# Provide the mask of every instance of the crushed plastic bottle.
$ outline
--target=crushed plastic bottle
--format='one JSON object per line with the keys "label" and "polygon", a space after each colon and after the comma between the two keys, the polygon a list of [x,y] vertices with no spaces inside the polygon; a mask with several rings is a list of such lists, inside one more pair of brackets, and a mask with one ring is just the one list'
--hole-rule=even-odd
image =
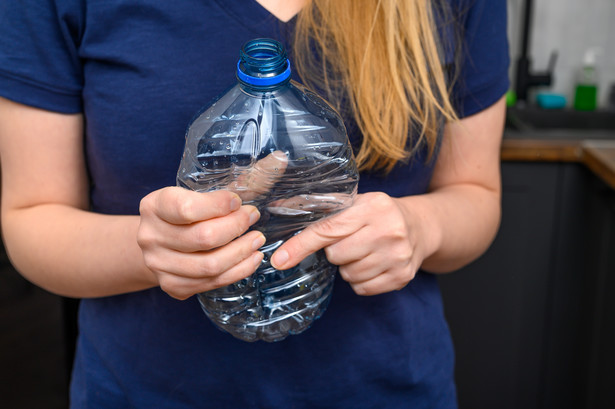
{"label": "crushed plastic bottle", "polygon": [[238,83],[192,121],[188,128],[184,153],[177,176],[177,185],[196,191],[230,190],[239,194],[245,204],[257,206],[262,218],[251,228],[263,232],[267,240],[261,250],[265,255],[261,265],[253,275],[228,286],[199,294],[198,298],[205,313],[219,328],[244,341],[278,341],[305,330],[323,314],[329,302],[337,268],[328,262],[322,250],[307,257],[296,267],[282,271],[274,269],[269,262],[270,255],[284,242],[310,224],[350,206],[356,194],[358,173],[343,121],[335,110],[319,96],[290,79],[290,65],[284,48],[279,42],[269,39],[258,39],[247,42],[242,48],[237,66]]}

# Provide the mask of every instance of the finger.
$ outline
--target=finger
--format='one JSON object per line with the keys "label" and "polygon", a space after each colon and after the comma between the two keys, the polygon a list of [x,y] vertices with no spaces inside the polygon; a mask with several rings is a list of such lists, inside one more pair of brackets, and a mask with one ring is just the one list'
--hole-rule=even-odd
{"label": "finger", "polygon": [[237,211],[225,216],[183,226],[166,225],[167,234],[161,234],[160,237],[166,242],[165,246],[178,251],[185,252],[195,252],[199,251],[210,250],[227,244],[243,234],[260,218],[260,214],[254,206],[244,205]]}
{"label": "finger", "polygon": [[156,269],[175,275],[197,279],[201,278],[214,277],[224,273],[251,256],[265,243],[265,238],[262,233],[256,231],[252,231],[228,244],[214,250],[204,252],[188,253],[177,252],[170,250],[157,253],[156,260],[148,260],[153,264]]}
{"label": "finger", "polygon": [[257,250],[248,257],[218,276],[213,277],[209,280],[207,288],[197,291],[200,292],[207,291],[213,289],[218,288],[232,284],[253,274],[260,266],[264,257],[263,253]]}
{"label": "finger", "polygon": [[375,252],[377,245],[382,245],[382,241],[374,231],[367,226],[364,226],[356,231],[354,234],[328,246],[325,250],[328,260],[332,263],[340,266],[349,264],[358,261],[366,260],[366,258],[371,256]]}
{"label": "finger", "polygon": [[373,278],[362,282],[352,283],[350,284],[354,292],[358,295],[365,296],[382,294],[393,291],[400,290],[406,286],[412,277],[402,278],[401,276],[390,271],[386,271]]}
{"label": "finger", "polygon": [[348,236],[354,233],[363,227],[363,220],[352,217],[352,212],[347,213],[345,212],[321,220],[318,222],[309,226],[301,232],[288,240],[273,253],[271,261],[274,268],[281,270],[292,268],[307,256]]}
{"label": "finger", "polygon": [[254,167],[241,174],[237,179],[228,186],[228,189],[236,193],[245,201],[251,200],[264,193],[268,192],[275,184],[285,172],[288,164],[288,158],[284,152],[280,151],[275,151],[255,163]]}
{"label": "finger", "polygon": [[195,278],[169,274],[161,276],[159,283],[162,290],[168,293],[171,297],[182,300],[186,299],[193,295],[229,285],[248,277],[255,272],[260,265],[264,257],[263,253],[257,251],[222,274],[213,277]]}
{"label": "finger", "polygon": [[[374,255],[370,255],[362,259],[342,265],[339,265],[339,272],[341,277],[350,284],[357,283],[361,283],[372,279],[383,273],[388,268],[384,266],[380,257]],[[326,257],[334,264],[338,264],[331,260],[329,256]]]}
{"label": "finger", "polygon": [[178,187],[169,187],[156,192],[152,199],[142,201],[141,212],[150,211],[155,214],[160,218],[171,224],[188,224],[196,222],[226,215],[239,209],[241,204],[241,200],[237,194],[225,190],[221,190],[203,193],[204,192],[197,192]]}

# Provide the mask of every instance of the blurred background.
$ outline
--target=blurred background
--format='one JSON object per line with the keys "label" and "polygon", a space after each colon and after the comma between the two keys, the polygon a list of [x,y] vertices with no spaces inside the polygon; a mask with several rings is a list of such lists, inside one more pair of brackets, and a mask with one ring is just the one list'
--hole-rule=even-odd
{"label": "blurred background", "polygon": [[615,246],[615,16],[615,0],[508,0],[509,23],[508,30],[511,53],[510,77],[513,84],[507,96],[508,107],[505,133],[502,146],[503,214],[501,227],[493,245],[483,257],[457,273],[440,277],[446,313],[455,343],[460,408],[525,408],[615,408]]}
{"label": "blurred background", "polygon": [[[503,217],[501,229],[491,249],[479,260],[456,274],[440,277],[445,305],[456,348],[460,408],[464,409],[615,408],[615,236],[615,12],[615,0],[508,0],[512,87],[508,95],[507,125],[502,149]],[[0,409],[67,408],[67,385],[75,333],[75,301],[54,296],[28,283],[13,270],[4,252],[0,247]]]}
{"label": "blurred background", "polygon": [[[615,81],[615,3],[611,0],[586,0],[582,1],[566,0],[533,0],[529,2],[532,10],[529,25],[530,33],[527,52],[532,64],[531,69],[535,72],[545,72],[549,70],[550,57],[557,52],[557,59],[553,71],[553,81],[551,87],[539,87],[538,91],[548,90],[565,96],[570,103],[574,100],[575,87],[587,53],[596,50],[597,81],[599,92],[599,105],[607,108],[610,90]],[[523,33],[526,17],[526,0],[508,0],[508,30],[512,61],[511,68],[511,79],[515,79],[517,60],[523,52]]]}

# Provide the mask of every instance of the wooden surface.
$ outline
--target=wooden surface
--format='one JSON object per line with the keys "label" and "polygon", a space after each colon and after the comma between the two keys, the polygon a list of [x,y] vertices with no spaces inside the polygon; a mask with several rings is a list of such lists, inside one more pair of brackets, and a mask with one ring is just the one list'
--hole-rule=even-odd
{"label": "wooden surface", "polygon": [[614,189],[615,189],[615,140],[611,141],[587,141],[582,143],[583,154],[583,158],[582,162],[606,183]]}
{"label": "wooden surface", "polygon": [[615,133],[612,139],[597,140],[568,138],[564,139],[518,138],[505,137],[502,144],[501,157],[503,161],[550,161],[582,163],[586,166],[607,184],[615,190]]}
{"label": "wooden surface", "polygon": [[578,162],[582,157],[582,148],[579,141],[561,140],[518,139],[505,139],[503,142],[501,156],[503,161],[553,161]]}

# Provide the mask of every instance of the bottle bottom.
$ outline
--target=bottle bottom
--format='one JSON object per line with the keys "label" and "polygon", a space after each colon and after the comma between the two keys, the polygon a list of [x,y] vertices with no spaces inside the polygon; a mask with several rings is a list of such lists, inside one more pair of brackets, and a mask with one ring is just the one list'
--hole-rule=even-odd
{"label": "bottle bottom", "polygon": [[325,311],[331,297],[337,267],[329,263],[322,250],[309,256],[293,269],[279,271],[269,265],[267,254],[261,267],[250,277],[228,286],[199,294],[198,298],[204,312],[218,328],[244,341],[252,342],[260,340],[271,342],[283,340],[288,336],[301,333],[310,327]]}

